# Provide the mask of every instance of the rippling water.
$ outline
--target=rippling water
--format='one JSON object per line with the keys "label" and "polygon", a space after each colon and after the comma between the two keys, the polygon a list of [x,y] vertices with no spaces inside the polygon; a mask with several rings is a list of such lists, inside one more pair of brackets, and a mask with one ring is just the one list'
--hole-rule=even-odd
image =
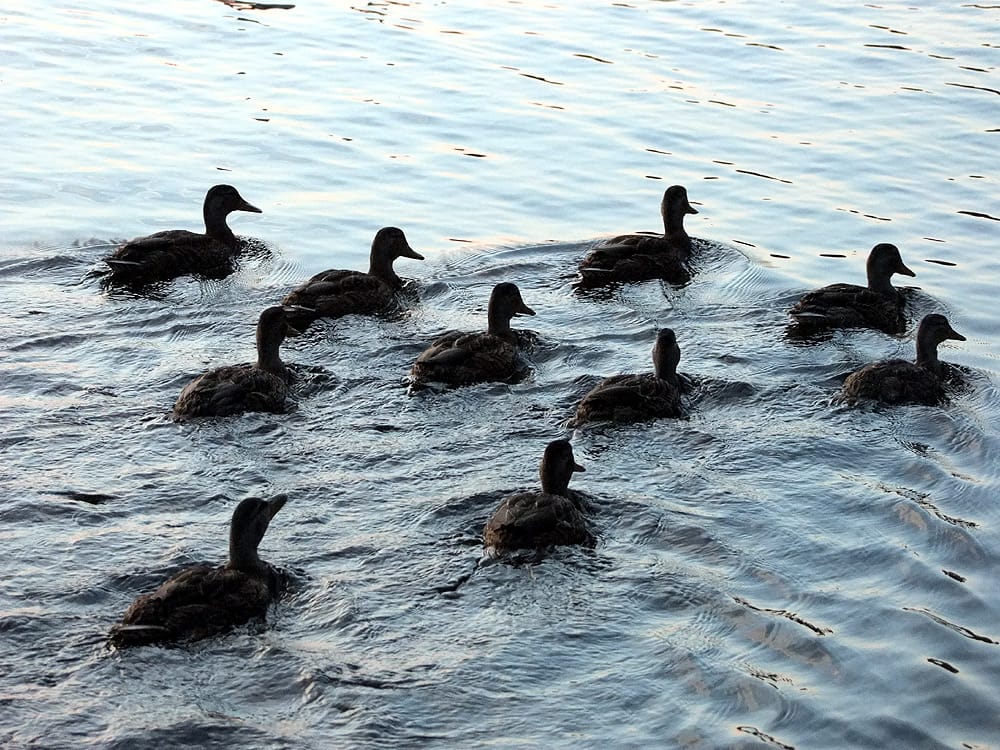
{"label": "rippling water", "polygon": [[[988,4],[870,5],[713,2],[403,4],[261,6],[200,0],[157,6],[20,6],[0,16],[5,100],[0,252],[4,505],[0,512],[7,571],[0,584],[0,744],[12,747],[430,747],[983,748],[1000,746],[998,461],[996,171],[1000,8]],[[302,279],[324,268],[363,268],[376,229],[397,224],[427,261],[396,264],[415,283],[420,301],[398,319],[343,318],[287,342],[282,354],[300,372],[291,413],[174,424],[166,416],[184,383],[209,366],[252,359],[255,317]],[[968,386],[945,407],[845,408],[831,403],[843,374],[872,359],[913,355],[913,338],[861,330],[807,343],[785,338],[786,308],[806,289],[835,281],[862,282],[868,248],[893,241],[915,272],[912,318],[942,310],[967,340],[942,347],[942,358],[969,368]],[[103,636],[134,597],[185,565],[224,557],[228,520],[238,498],[283,492],[292,498],[262,542],[262,555],[293,573],[294,588],[261,625],[182,648],[110,651]],[[90,273],[119,240],[166,228],[198,228],[205,189],[229,181],[265,213],[233,215],[231,226],[262,244],[227,280],[180,279],[142,295],[106,292]],[[568,435],[587,471],[573,480],[590,505],[598,543],[516,565],[482,557],[481,525],[506,493],[535,483],[543,445]],[[415,356],[443,329],[483,327],[488,291],[500,280],[515,281],[538,316],[518,321],[537,335],[526,382],[409,395],[405,376]],[[681,289],[650,281],[594,295],[573,290],[574,267],[599,237],[658,226],[658,198],[671,183],[685,184],[699,211],[686,225],[700,240],[695,278]],[[622,427],[565,428],[577,400],[603,375],[648,369],[655,330],[667,324],[678,332],[684,372],[705,380],[685,419]]]}

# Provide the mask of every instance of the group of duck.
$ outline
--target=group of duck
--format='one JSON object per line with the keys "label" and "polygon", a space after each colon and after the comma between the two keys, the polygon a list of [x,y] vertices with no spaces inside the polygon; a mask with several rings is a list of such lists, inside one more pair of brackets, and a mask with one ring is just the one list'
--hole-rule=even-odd
{"label": "group of duck", "polygon": [[[371,244],[369,271],[329,270],[316,274],[261,313],[257,326],[257,363],[219,367],[196,378],[182,390],[171,412],[175,420],[232,415],[247,411],[283,412],[291,376],[278,351],[286,335],[304,330],[317,319],[389,313],[404,305],[403,282],[392,266],[397,258],[423,259],[397,227],[380,229]],[[247,498],[238,505],[231,520],[229,561],[219,568],[199,567],[186,570],[137,600],[112,632],[112,642],[119,646],[200,638],[261,615],[280,593],[283,577],[256,552],[271,519],[286,504],[284,495],[269,499]],[[233,271],[244,244],[228,227],[227,216],[234,211],[261,212],[227,184],[210,188],[203,205],[205,233],[171,229],[127,242],[106,259],[105,284],[135,288],[189,274],[220,277]],[[413,363],[410,378],[416,387],[438,382],[453,387],[480,382],[517,382],[527,371],[518,334],[510,325],[515,315],[534,315],[514,283],[496,284],[489,299],[485,332],[452,331],[436,339]],[[484,541],[491,550],[541,549],[550,545],[582,543],[590,537],[581,504],[568,487],[573,472],[581,471],[568,440],[555,440],[546,447],[540,466],[541,489],[507,496],[484,527]],[[684,216],[696,213],[682,185],[666,189],[661,204],[664,234],[626,234],[602,242],[580,262],[578,285],[583,288],[655,279],[681,285],[691,279],[692,242],[684,227]],[[906,297],[890,283],[894,274],[914,276],[893,244],[877,244],[867,257],[867,285],[835,284],[807,293],[790,311],[793,331],[806,336],[834,328],[870,328],[897,335],[906,331]],[[683,416],[681,396],[693,387],[677,370],[681,352],[672,329],[659,330],[652,350],[653,372],[607,377],[583,397],[569,426],[601,421],[630,422]],[[891,359],[868,365],[846,377],[840,397],[845,401],[937,404],[946,400],[946,387],[961,379],[960,370],[938,360],[937,345],[948,339],[965,340],[942,314],[926,314],[917,328],[915,361]]]}

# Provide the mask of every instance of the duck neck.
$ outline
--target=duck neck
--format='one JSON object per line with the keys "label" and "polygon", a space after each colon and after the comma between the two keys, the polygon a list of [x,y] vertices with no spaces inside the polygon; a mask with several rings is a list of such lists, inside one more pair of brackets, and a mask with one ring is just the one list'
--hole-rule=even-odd
{"label": "duck neck", "polygon": [[402,281],[395,272],[393,268],[393,259],[379,256],[374,253],[370,256],[369,275],[379,278],[394,288],[398,288],[402,286]]}
{"label": "duck neck", "polygon": [[491,302],[488,309],[488,333],[502,338],[509,339],[514,337],[510,323],[512,316],[501,311]]}
{"label": "duck neck", "polygon": [[206,235],[233,248],[237,242],[236,237],[228,226],[226,214],[220,214],[210,211],[208,205],[203,208],[203,214],[206,230]]}
{"label": "duck neck", "polygon": [[665,381],[675,386],[679,384],[677,372],[677,368],[680,358],[680,353],[679,348],[675,345],[662,347],[658,344],[653,358],[654,372],[657,379]]}
{"label": "duck neck", "polygon": [[664,228],[664,237],[672,242],[682,244],[690,244],[690,239],[684,227],[684,212],[668,211],[663,212]]}
{"label": "duck neck", "polygon": [[564,496],[568,496],[568,486],[570,479],[570,475],[560,476],[559,472],[543,463],[540,470],[540,475],[542,491],[547,494]]}
{"label": "duck neck", "polygon": [[867,278],[867,285],[869,290],[884,297],[888,297],[894,299],[897,297],[897,290],[891,285],[891,273],[887,274],[873,267],[866,268]]}
{"label": "duck neck", "polygon": [[269,372],[284,379],[286,374],[286,368],[280,357],[280,346],[281,340],[272,340],[258,334],[257,343],[258,356],[256,368]]}
{"label": "duck neck", "polygon": [[938,358],[937,351],[938,344],[933,340],[918,337],[917,344],[917,353],[916,364],[919,366],[940,377],[942,370],[941,364]]}
{"label": "duck neck", "polygon": [[248,545],[241,545],[239,538],[231,538],[230,542],[228,568],[239,570],[246,572],[251,572],[258,571],[264,568],[264,564],[259,557],[256,548],[248,548]]}

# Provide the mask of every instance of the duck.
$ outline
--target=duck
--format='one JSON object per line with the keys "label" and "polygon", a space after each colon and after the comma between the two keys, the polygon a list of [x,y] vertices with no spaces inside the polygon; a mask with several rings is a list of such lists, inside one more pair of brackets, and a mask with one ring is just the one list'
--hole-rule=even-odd
{"label": "duck", "polygon": [[652,373],[616,375],[605,379],[586,394],[579,404],[569,426],[574,427],[587,423],[604,421],[623,422],[634,422],[660,418],[676,418],[682,416],[681,397],[684,385],[677,371],[680,358],[680,351],[674,330],[662,327],[658,332],[652,351],[654,369]]}
{"label": "duck", "polygon": [[569,440],[561,439],[550,442],[546,447],[540,465],[541,490],[523,491],[507,496],[485,524],[483,535],[485,545],[495,551],[542,548],[554,545],[569,545],[587,542],[590,537],[583,514],[571,497],[568,486],[573,473],[585,471],[584,467],[577,464]]}
{"label": "duck", "polygon": [[685,215],[699,213],[690,204],[686,189],[680,185],[674,185],[665,190],[661,203],[664,231],[663,235],[633,234],[620,235],[604,242],[582,261],[579,268],[581,286],[593,286],[615,282],[634,281],[659,278],[675,284],[684,284],[690,280],[690,272],[687,266],[692,247],[692,242],[683,225]]}
{"label": "duck", "polygon": [[866,262],[867,286],[842,283],[830,285],[807,293],[788,312],[794,320],[793,329],[806,334],[823,329],[860,327],[876,329],[889,334],[900,334],[905,330],[906,322],[904,315],[905,298],[891,283],[891,277],[896,273],[915,278],[915,273],[904,264],[898,246],[888,243],[879,243],[872,248]]}
{"label": "duck", "polygon": [[119,648],[159,643],[188,642],[210,637],[255,618],[263,618],[270,604],[279,597],[284,587],[284,575],[270,564],[259,558],[258,547],[274,516],[286,503],[287,495],[277,495],[267,500],[257,497],[244,498],[235,508],[230,525],[229,558],[225,564],[217,567],[201,565],[188,568],[171,577],[154,591],[138,597],[110,633],[110,642]]}
{"label": "duck", "polygon": [[393,262],[401,257],[424,261],[423,256],[410,247],[403,231],[396,227],[384,227],[377,232],[371,244],[369,268],[367,272],[333,269],[316,274],[283,298],[282,304],[308,308],[316,312],[311,318],[302,313],[289,320],[294,328],[302,331],[318,317],[336,318],[351,314],[371,315],[387,311],[398,305],[398,292],[403,288],[403,281],[394,271]]}
{"label": "duck", "polygon": [[183,421],[191,418],[211,416],[228,416],[250,411],[281,413],[285,411],[285,400],[291,376],[280,357],[279,349],[288,330],[286,309],[280,306],[273,306],[264,310],[260,315],[256,330],[256,337],[258,358],[256,363],[231,365],[216,368],[199,376],[183,388],[173,407],[172,418],[176,421]]}
{"label": "duck", "polygon": [[523,376],[524,369],[520,361],[517,334],[510,326],[511,319],[518,314],[534,316],[535,312],[524,303],[519,289],[514,283],[502,282],[493,287],[488,305],[488,326],[485,332],[450,331],[437,339],[415,360],[411,370],[414,385],[420,386],[432,381],[457,386],[483,382],[515,382]]}
{"label": "duck", "polygon": [[954,330],[946,317],[942,314],[935,313],[924,316],[919,325],[916,338],[916,362],[899,359],[890,359],[870,364],[847,376],[842,388],[841,399],[851,404],[863,400],[871,400],[889,404],[914,404],[937,405],[946,400],[945,383],[956,375],[955,368],[939,361],[937,354],[937,346],[945,340],[966,341],[965,337]]}
{"label": "duck", "polygon": [[233,261],[240,251],[240,243],[227,224],[227,216],[234,211],[262,213],[261,209],[247,202],[232,185],[219,184],[209,189],[205,197],[203,208],[205,232],[199,233],[183,230],[165,230],[124,243],[110,256],[103,260],[111,268],[107,280],[113,284],[142,284],[173,279],[179,276],[196,273],[216,278],[224,276],[233,271]]}

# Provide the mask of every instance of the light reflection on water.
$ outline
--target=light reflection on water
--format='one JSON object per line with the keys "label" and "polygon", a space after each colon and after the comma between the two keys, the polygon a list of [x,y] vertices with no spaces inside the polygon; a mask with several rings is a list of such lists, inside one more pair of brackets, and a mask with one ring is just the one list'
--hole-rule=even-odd
{"label": "light reflection on water", "polygon": [[[992,183],[996,8],[807,7],[786,10],[717,3],[558,6],[533,4],[331,6],[262,10],[193,1],[168,8],[16,10],[0,21],[11,51],[3,75],[9,99],[0,278],[9,304],[2,313],[4,544],[13,563],[0,586],[5,745],[160,747],[217,742],[255,747],[526,744],[736,747],[949,747],[995,743],[997,573],[995,328]],[[398,224],[427,261],[398,270],[417,279],[420,301],[400,318],[331,321],[285,344],[283,357],[302,372],[293,412],[175,426],[166,417],[178,390],[203,368],[252,359],[255,317],[301,279],[326,267],[364,268],[375,229]],[[915,271],[914,316],[941,309],[970,340],[941,350],[944,359],[972,367],[971,386],[944,409],[849,410],[829,403],[842,375],[870,359],[912,355],[912,338],[856,331],[805,344],[784,337],[785,310],[804,289],[835,281],[862,282],[869,247],[892,240]],[[296,584],[267,624],[183,649],[108,653],[100,637],[133,597],[181,566],[223,556],[227,518],[239,497],[280,492],[293,497],[262,543],[264,557],[291,570]],[[203,190],[215,181],[233,183],[265,213],[233,217],[235,231],[266,243],[227,280],[181,279],[145,296],[103,293],[88,273],[118,240],[169,227],[198,229]],[[536,564],[512,566],[481,558],[481,525],[505,493],[534,483],[542,446],[569,435],[587,472],[573,479],[592,507],[596,547],[558,550]],[[533,375],[523,384],[408,396],[405,376],[414,358],[440,330],[482,326],[489,289],[500,280],[515,280],[538,317],[518,321],[537,334]],[[651,282],[586,296],[572,290],[573,269],[598,236],[658,227],[658,198],[670,183],[684,183],[699,211],[686,226],[701,242],[694,281],[680,290]],[[654,330],[666,324],[678,331],[684,373],[738,385],[701,393],[688,419],[626,427],[565,428],[577,400],[600,376],[648,368]]]}

